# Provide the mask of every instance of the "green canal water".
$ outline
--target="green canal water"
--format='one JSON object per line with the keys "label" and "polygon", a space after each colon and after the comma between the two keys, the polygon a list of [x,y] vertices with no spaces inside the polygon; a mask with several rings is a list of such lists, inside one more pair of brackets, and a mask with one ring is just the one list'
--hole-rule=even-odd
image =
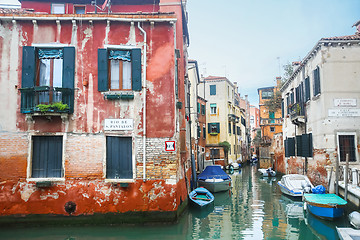
{"label": "green canal water", "polygon": [[[260,176],[255,166],[246,166],[239,171],[235,171],[232,175],[233,185],[232,191],[215,194],[215,202],[213,206],[201,211],[189,207],[178,222],[174,224],[150,225],[142,225],[70,227],[69,226],[26,228],[27,227],[17,228],[0,229],[0,239],[32,239],[37,240],[50,239],[54,240],[61,239],[72,240],[125,239],[158,239],[162,240],[193,239],[302,239],[339,239],[335,227],[350,227],[346,216],[334,222],[321,220],[303,211],[303,202],[295,201],[282,195],[277,185],[280,176],[273,178],[265,178]],[[351,211],[347,210],[346,215]]]}

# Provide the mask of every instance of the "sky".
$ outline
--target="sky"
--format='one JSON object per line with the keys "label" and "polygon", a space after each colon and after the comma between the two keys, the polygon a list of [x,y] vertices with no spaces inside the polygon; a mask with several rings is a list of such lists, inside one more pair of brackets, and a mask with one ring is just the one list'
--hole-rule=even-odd
{"label": "sky", "polygon": [[221,0],[188,0],[187,4],[189,35],[190,33],[189,59],[197,60],[200,73],[204,76],[225,76],[232,82],[237,82],[241,96],[247,95],[251,104],[258,106],[258,96],[257,89],[276,85],[275,77],[284,75],[283,66],[288,63],[302,60],[321,38],[348,35],[353,35],[356,30],[353,24],[360,20],[360,0]]}
{"label": "sky", "polygon": [[[360,0],[221,0],[187,0],[188,23],[190,38],[190,44],[188,50],[190,59],[198,61],[200,73],[204,76],[225,76],[232,82],[237,82],[241,96],[247,95],[251,104],[258,105],[258,99],[257,88],[274,86],[276,77],[284,75],[283,66],[294,61],[301,61],[322,37],[329,37],[351,35],[355,33],[355,28],[353,24],[360,20]],[[8,3],[19,4],[17,0],[0,0],[0,4]]]}

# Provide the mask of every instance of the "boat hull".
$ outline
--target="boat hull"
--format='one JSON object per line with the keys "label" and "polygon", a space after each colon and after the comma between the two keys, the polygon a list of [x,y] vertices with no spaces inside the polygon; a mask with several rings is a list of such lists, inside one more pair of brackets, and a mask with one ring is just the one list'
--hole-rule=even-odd
{"label": "boat hull", "polygon": [[211,192],[210,193],[207,189],[203,188],[200,187],[195,189],[191,192],[189,194],[189,198],[192,205],[196,207],[203,208],[204,208],[211,205],[214,201],[214,197]]}
{"label": "boat hull", "polygon": [[334,194],[304,194],[304,200],[306,204],[306,209],[312,214],[320,218],[327,219],[333,219],[341,217],[344,215],[344,210],[347,203],[348,202],[344,200],[338,196]]}
{"label": "boat hull", "polygon": [[280,187],[281,192],[286,195],[293,197],[301,197],[303,196],[303,192],[301,191],[296,191],[288,189],[288,188],[279,181],[278,184]]}
{"label": "boat hull", "polygon": [[229,180],[218,181],[218,179],[211,179],[212,181],[208,181],[210,180],[209,178],[207,181],[203,180],[198,180],[198,185],[203,187],[207,189],[211,192],[215,193],[216,192],[220,192],[229,190],[231,187],[231,179]]}
{"label": "boat hull", "polygon": [[344,207],[333,207],[326,205],[322,206],[318,206],[312,205],[313,204],[307,202],[306,204],[307,206],[307,210],[314,215],[321,218],[326,219],[332,219],[342,217],[344,214]]}
{"label": "boat hull", "polygon": [[259,173],[263,175],[261,176],[268,177],[272,177],[276,176],[276,172],[272,170],[264,169],[258,169]]}

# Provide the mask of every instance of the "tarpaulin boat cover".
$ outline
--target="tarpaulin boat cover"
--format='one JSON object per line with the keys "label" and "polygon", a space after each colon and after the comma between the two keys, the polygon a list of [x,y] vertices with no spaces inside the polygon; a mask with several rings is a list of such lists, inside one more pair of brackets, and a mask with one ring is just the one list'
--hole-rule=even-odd
{"label": "tarpaulin boat cover", "polygon": [[224,172],[220,166],[215,165],[213,166],[207,166],[202,173],[199,174],[198,177],[199,180],[213,179],[213,178],[217,179],[221,179],[225,180],[230,179],[230,177],[225,171]]}

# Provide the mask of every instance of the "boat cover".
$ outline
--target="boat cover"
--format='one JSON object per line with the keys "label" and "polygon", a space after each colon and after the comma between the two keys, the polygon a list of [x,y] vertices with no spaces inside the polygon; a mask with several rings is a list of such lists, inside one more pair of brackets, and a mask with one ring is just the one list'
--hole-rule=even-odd
{"label": "boat cover", "polygon": [[203,171],[203,172],[198,175],[198,179],[200,180],[213,179],[213,178],[218,179],[222,179],[224,180],[231,179],[229,175],[224,171],[222,170],[220,166],[214,165],[210,166],[207,166]]}
{"label": "boat cover", "polygon": [[347,203],[348,202],[335,194],[304,194],[305,201],[313,203],[328,205],[346,205]]}

